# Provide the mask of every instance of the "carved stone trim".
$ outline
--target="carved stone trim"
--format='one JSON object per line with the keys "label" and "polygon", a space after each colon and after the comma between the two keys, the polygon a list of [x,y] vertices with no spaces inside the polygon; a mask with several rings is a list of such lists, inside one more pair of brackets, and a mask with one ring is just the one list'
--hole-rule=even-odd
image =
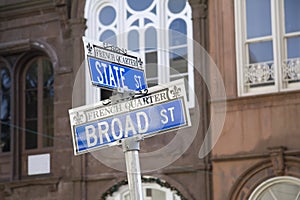
{"label": "carved stone trim", "polygon": [[[300,176],[299,170],[300,166],[299,152],[294,153],[291,151],[287,154],[286,148],[280,146],[278,147],[273,147],[269,148],[269,157],[270,158],[266,157],[255,164],[249,168],[243,173],[241,174],[232,187],[229,194],[228,199],[248,199],[252,193],[256,188],[259,185],[263,182],[271,178],[278,176],[291,176],[299,178]],[[285,155],[290,154],[290,157]]]}
{"label": "carved stone trim", "polygon": [[[36,178],[38,179],[33,179],[9,182],[10,183],[4,183],[0,185],[0,192],[2,192],[5,196],[9,196],[13,195],[14,189],[31,186],[40,185],[48,186],[49,193],[50,192],[56,192],[58,188],[58,185],[60,181],[60,178]],[[1,193],[0,196],[1,198]]]}
{"label": "carved stone trim", "polygon": [[195,19],[203,19],[207,18],[208,13],[208,9],[207,4],[203,3],[196,3],[190,2],[190,4],[192,8],[192,18]]}
{"label": "carved stone trim", "polygon": [[270,156],[273,167],[274,173],[276,176],[280,176],[284,174],[285,166],[284,155],[284,151],[287,149],[284,147],[275,147],[271,148],[268,148],[270,152]]}
{"label": "carved stone trim", "polygon": [[0,54],[3,55],[11,53],[14,53],[24,51],[28,51],[30,48],[30,41],[29,39],[25,39],[23,40],[12,41],[8,42],[0,43]]}

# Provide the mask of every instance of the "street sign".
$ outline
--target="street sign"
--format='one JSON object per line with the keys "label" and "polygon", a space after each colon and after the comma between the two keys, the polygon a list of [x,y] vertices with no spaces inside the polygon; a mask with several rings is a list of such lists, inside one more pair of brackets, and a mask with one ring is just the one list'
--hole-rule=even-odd
{"label": "street sign", "polygon": [[85,59],[89,69],[91,78],[91,81],[93,85],[110,89],[118,89],[116,88],[127,89],[137,91],[143,90],[147,88],[143,64],[142,60],[138,57],[136,53],[132,52],[128,53],[126,49],[122,49],[108,44],[91,40],[84,37],[83,38],[85,53]]}
{"label": "street sign", "polygon": [[106,106],[104,101],[91,105],[87,105],[69,110],[70,119],[73,139],[74,153],[76,155],[100,149],[107,146],[120,145],[124,139],[142,136],[144,138],[189,126],[191,125],[189,112],[187,104],[184,80],[180,79],[162,86],[162,85],[149,88],[149,93],[146,95],[126,101]]}

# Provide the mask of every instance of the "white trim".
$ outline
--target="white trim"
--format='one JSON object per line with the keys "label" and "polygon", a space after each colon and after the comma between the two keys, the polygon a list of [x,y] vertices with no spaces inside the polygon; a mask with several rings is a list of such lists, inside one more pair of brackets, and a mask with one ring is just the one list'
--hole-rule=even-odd
{"label": "white trim", "polygon": [[[191,17],[192,19],[191,8],[188,2],[182,11],[176,15],[168,10],[168,1],[153,0],[151,6],[141,12],[133,10],[128,4],[127,1],[107,0],[102,1],[94,0],[87,0],[86,3],[84,16],[87,20],[87,29],[85,33],[86,37],[96,40],[99,40],[101,32],[109,29],[115,31],[116,35],[118,35],[117,40],[118,46],[123,48],[128,49],[128,34],[130,30],[137,30],[139,34],[140,55],[145,63],[145,53],[144,49],[145,45],[145,32],[147,28],[154,27],[157,32],[157,80],[158,84],[163,84],[169,82],[171,77],[170,73],[169,48],[169,38],[168,33],[169,25],[176,19],[182,19],[186,24],[187,31],[186,29],[187,44],[183,45],[187,48],[188,57],[187,58],[187,74],[189,87],[187,88],[189,91],[189,98],[188,104],[191,109],[195,103],[194,90],[193,45],[193,31],[190,31],[192,24]],[[112,6],[116,9],[116,20],[109,26],[102,26],[99,20],[99,13],[102,8],[109,5]],[[85,69],[86,79],[86,102],[87,104],[99,101],[100,91],[98,88],[91,86],[89,73]],[[134,27],[130,25],[137,20],[139,21],[139,25]],[[147,24],[143,23],[145,18],[152,20],[152,22]],[[156,6],[156,12],[155,14],[150,11]],[[127,12],[133,13],[127,20]],[[179,48],[179,46],[175,46],[175,48]]]}
{"label": "white trim", "polygon": [[248,200],[257,200],[258,197],[268,188],[276,184],[281,183],[289,183],[297,185],[300,187],[300,179],[294,177],[288,176],[280,176],[278,177],[272,178],[267,180],[259,185],[252,193]]}
{"label": "white trim", "polygon": [[[287,60],[287,38],[295,36],[300,36],[300,32],[291,33],[285,34],[285,23],[284,16],[285,18],[284,7],[284,1],[270,0],[271,12],[271,26],[272,34],[268,36],[259,37],[247,39],[246,8],[246,0],[234,0],[235,25],[236,35],[235,33],[236,45],[236,63],[238,96],[247,96],[263,94],[300,89],[300,82],[294,83],[288,83],[283,80],[283,60]],[[248,45],[252,43],[259,42],[263,42],[266,41],[272,41],[273,47],[274,78],[274,84],[270,86],[265,85],[260,87],[251,88],[245,85],[244,75],[244,71],[245,67],[249,62],[249,49]]]}

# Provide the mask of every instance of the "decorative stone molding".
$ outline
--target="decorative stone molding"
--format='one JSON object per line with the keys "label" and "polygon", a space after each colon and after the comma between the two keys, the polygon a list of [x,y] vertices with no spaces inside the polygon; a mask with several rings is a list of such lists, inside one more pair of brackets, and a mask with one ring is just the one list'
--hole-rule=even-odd
{"label": "decorative stone molding", "polygon": [[287,149],[283,147],[274,147],[272,148],[268,148],[270,152],[271,161],[273,165],[274,174],[277,176],[280,176],[284,174],[285,166],[284,155],[284,151]]}
{"label": "decorative stone molding", "polygon": [[258,185],[267,180],[274,177],[281,176],[293,176],[299,178],[300,176],[300,163],[299,152],[294,152],[296,153],[286,151],[286,147],[272,147],[268,148],[269,152],[269,156],[264,156],[254,165],[247,169],[244,173],[240,175],[231,189],[229,194],[228,199],[232,200],[239,199],[248,199],[253,191],[255,190]]}
{"label": "decorative stone molding", "polygon": [[195,19],[203,19],[207,18],[208,12],[208,7],[206,1],[202,1],[204,2],[191,0],[189,2],[192,8],[192,18]]}

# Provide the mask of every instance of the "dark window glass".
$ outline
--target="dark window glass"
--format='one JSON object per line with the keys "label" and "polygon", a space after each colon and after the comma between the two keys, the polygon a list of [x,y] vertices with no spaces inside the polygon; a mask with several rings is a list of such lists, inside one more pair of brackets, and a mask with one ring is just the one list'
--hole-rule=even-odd
{"label": "dark window glass", "polygon": [[38,142],[37,137],[38,125],[37,121],[38,117],[38,112],[37,108],[38,104],[38,65],[37,61],[34,61],[29,67],[26,74],[26,79],[25,100],[25,110],[26,108],[25,121],[26,134],[25,137],[25,147],[26,149],[30,149],[37,148],[37,144]]}
{"label": "dark window glass", "polygon": [[146,53],[146,77],[149,78],[153,78],[158,76],[157,57],[157,53],[155,50],[154,52],[150,52]]}
{"label": "dark window glass", "polygon": [[0,90],[0,118],[1,122],[0,129],[0,152],[2,149],[2,152],[6,152],[10,151],[10,136],[11,131],[10,126],[11,122],[10,109],[10,105],[11,85],[11,78],[8,69],[4,67],[3,67],[1,68],[0,69],[0,83],[1,81]]}
{"label": "dark window glass", "polygon": [[25,120],[25,149],[35,149],[45,147],[49,147],[53,146],[54,120],[53,116],[54,116],[53,110],[54,108],[54,90],[53,86],[54,80],[54,74],[52,65],[50,61],[42,57],[39,57],[33,61],[27,69],[25,73]]}
{"label": "dark window glass", "polygon": [[54,76],[53,69],[50,62],[47,60],[43,60],[43,111],[43,135],[44,133],[43,142],[43,147],[46,147],[53,146],[53,135],[54,131],[53,122],[54,124],[53,118],[53,114],[54,104],[53,106],[54,98],[54,90],[53,86]]}

